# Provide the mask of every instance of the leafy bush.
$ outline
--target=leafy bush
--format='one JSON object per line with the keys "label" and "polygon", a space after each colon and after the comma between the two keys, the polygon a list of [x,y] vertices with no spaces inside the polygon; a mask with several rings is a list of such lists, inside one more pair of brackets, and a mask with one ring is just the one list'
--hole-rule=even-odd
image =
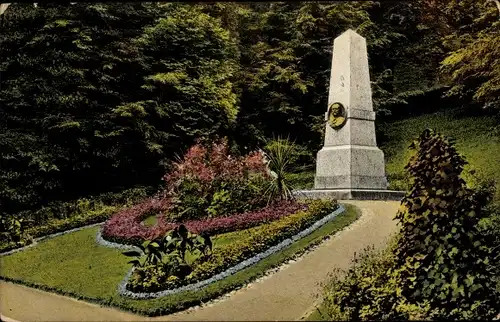
{"label": "leafy bush", "polygon": [[336,279],[327,289],[326,314],[333,319],[480,319],[491,319],[498,313],[495,309],[499,293],[495,291],[495,269],[493,265],[493,241],[481,231],[480,219],[486,216],[483,210],[493,194],[487,188],[474,191],[467,188],[464,180],[460,177],[465,161],[456,151],[451,141],[427,129],[410,147],[416,151],[406,168],[411,176],[411,188],[402,201],[396,217],[402,228],[387,251],[381,255],[373,254],[367,256],[350,270],[345,280]]}
{"label": "leafy bush", "polygon": [[312,189],[314,186],[315,171],[305,171],[303,172],[295,173],[291,173],[287,174],[287,178],[289,181],[291,186],[295,189]]}
{"label": "leafy bush", "polygon": [[379,320],[392,318],[396,317],[392,309],[393,305],[397,302],[398,298],[395,290],[394,279],[386,273],[394,266],[394,262],[391,251],[378,252],[376,254],[372,249],[368,248],[363,252],[354,258],[351,266],[345,275],[339,270],[334,272],[324,290],[324,299],[323,304],[324,310],[320,311],[321,315],[330,320],[358,320],[362,319]]}
{"label": "leafy bush", "polygon": [[398,247],[395,251],[398,269],[397,274],[402,281],[407,281],[403,286],[403,295],[417,301],[429,300],[431,307],[439,310],[438,316],[456,318],[471,318],[470,314],[476,318],[487,318],[496,313],[492,308],[496,305],[491,293],[494,288],[492,281],[492,254],[489,242],[479,230],[478,222],[484,215],[481,211],[491,198],[491,194],[481,192],[477,193],[467,188],[465,182],[460,176],[466,162],[457,152],[452,142],[430,130],[426,130],[410,147],[418,152],[411,158],[407,168],[412,178],[412,188],[402,201],[401,208],[395,218],[402,224]]}
{"label": "leafy bush", "polygon": [[[209,236],[205,234],[199,235],[190,233],[183,224],[173,230],[168,232],[164,237],[153,241],[147,241],[140,247],[142,254],[136,251],[132,251],[124,252],[123,255],[135,257],[130,263],[134,265],[135,269],[132,279],[137,283],[141,283],[147,287],[163,285],[163,283],[169,284],[177,280],[182,280],[192,272],[192,266],[194,261],[204,261],[211,255],[212,249],[212,242]],[[188,261],[188,253],[191,257]],[[152,282],[157,280],[157,283]]]}
{"label": "leafy bush", "polygon": [[[192,272],[184,279],[177,279],[164,275],[159,276],[150,271],[151,267],[144,267],[142,271],[148,271],[147,273],[143,272],[141,276],[134,272],[133,276],[127,286],[130,290],[137,292],[149,292],[156,291],[168,288],[172,288],[206,279],[219,273],[266,249],[303,230],[319,219],[329,214],[336,207],[336,203],[332,201],[312,201],[307,203],[307,210],[300,210],[293,214],[272,222],[266,225],[251,228],[245,231],[244,238],[240,238],[233,242],[214,249],[212,255],[207,259],[195,260]],[[230,234],[236,234],[241,235],[241,232],[234,232]]]}
{"label": "leafy bush", "polygon": [[54,226],[53,221],[58,222],[62,219],[68,219],[68,222],[72,222],[71,217],[78,217],[87,216],[86,213],[98,211],[102,207],[115,206],[119,207],[132,204],[146,198],[152,192],[145,188],[137,188],[137,187],[118,192],[110,192],[76,200],[63,202],[59,201],[53,201],[42,207],[36,210],[30,210],[19,212],[15,217],[23,218],[27,223],[26,227],[38,227],[47,225]]}
{"label": "leafy bush", "polygon": [[115,206],[100,205],[92,209],[67,218],[59,219],[53,219],[42,225],[38,226],[34,226],[27,229],[27,232],[34,237],[40,237],[84,226],[103,222],[116,212],[120,208]]}
{"label": "leafy bush", "polygon": [[[159,201],[148,200],[143,203],[124,210],[118,213],[105,223],[103,227],[103,237],[108,240],[112,240],[120,243],[140,245],[144,241],[153,239],[163,235],[168,231],[176,228],[180,223],[168,222],[166,216],[161,215],[163,210],[168,209],[168,203],[164,199],[163,204]],[[278,219],[305,208],[305,205],[294,202],[280,202],[261,209],[233,215],[225,217],[220,217],[197,220],[188,220],[183,223],[189,230],[195,233],[207,233],[212,235],[249,228],[260,224]],[[141,224],[142,219],[152,214],[158,214],[158,220],[156,225],[150,227]]]}
{"label": "leafy bush", "polygon": [[188,150],[183,159],[173,165],[173,170],[164,177],[166,185],[166,196],[172,200],[172,207],[169,212],[169,217],[176,221],[224,216],[251,210],[261,207],[265,204],[263,193],[264,184],[268,176],[262,154],[255,152],[251,153],[245,157],[236,157],[229,155],[229,149],[226,141],[222,141],[207,147],[199,143],[193,146]]}
{"label": "leafy bush", "polygon": [[26,232],[25,227],[24,219],[20,218],[16,218],[12,216],[7,216],[3,214],[0,217],[0,230],[1,234],[0,240],[1,244],[0,249],[1,251],[23,246],[32,242],[32,236]]}

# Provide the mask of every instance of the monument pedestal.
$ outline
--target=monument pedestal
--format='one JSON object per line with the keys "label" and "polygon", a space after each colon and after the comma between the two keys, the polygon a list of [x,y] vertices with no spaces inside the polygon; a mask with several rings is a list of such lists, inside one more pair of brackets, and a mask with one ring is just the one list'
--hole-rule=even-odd
{"label": "monument pedestal", "polygon": [[380,190],[387,189],[387,180],[385,176],[385,170],[384,155],[382,151],[375,146],[344,145],[340,146],[325,146],[317,153],[317,160],[315,182],[314,189],[371,189]]}

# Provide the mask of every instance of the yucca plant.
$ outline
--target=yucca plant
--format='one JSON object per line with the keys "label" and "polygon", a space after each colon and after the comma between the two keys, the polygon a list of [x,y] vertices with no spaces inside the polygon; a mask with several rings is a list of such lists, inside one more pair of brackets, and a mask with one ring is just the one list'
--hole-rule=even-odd
{"label": "yucca plant", "polygon": [[290,139],[285,139],[278,137],[267,144],[265,148],[264,154],[267,161],[270,174],[272,178],[265,193],[269,197],[268,202],[277,198],[281,200],[289,200],[294,198],[293,193],[292,194],[293,188],[290,182],[287,178],[287,174],[293,169],[293,154],[295,150],[293,143],[288,140]]}

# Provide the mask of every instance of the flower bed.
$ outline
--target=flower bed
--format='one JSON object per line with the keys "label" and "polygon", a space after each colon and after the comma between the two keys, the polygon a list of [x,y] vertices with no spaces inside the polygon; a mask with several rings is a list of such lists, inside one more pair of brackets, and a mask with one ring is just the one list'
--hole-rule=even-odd
{"label": "flower bed", "polygon": [[[339,206],[335,202],[327,201],[314,201],[308,203],[308,210],[299,210],[292,214],[263,226],[253,227],[245,232],[245,237],[215,250],[209,259],[195,264],[193,271],[186,279],[180,279],[169,276],[163,270],[162,266],[148,266],[134,269],[127,285],[128,290],[134,292],[157,292],[169,289],[173,289],[186,285],[209,279],[218,274],[246,260],[255,255],[273,247],[285,240],[294,236],[328,215]],[[234,232],[234,234],[239,234],[239,232]]]}
{"label": "flower bed", "polygon": [[[168,211],[169,205],[167,200],[150,199],[138,205],[118,213],[105,223],[102,230],[102,237],[107,240],[125,244],[139,244],[146,240],[152,240],[164,235],[167,232],[177,227],[180,223],[167,222],[165,216],[159,215],[157,224],[149,227],[141,224],[141,221],[153,211],[163,212]],[[308,205],[290,201],[283,201],[259,210],[224,217],[210,218],[202,220],[192,220],[182,223],[191,231],[198,234],[203,232],[212,235],[239,230],[246,229],[264,223],[279,219],[296,212],[300,210],[305,210]]]}
{"label": "flower bed", "polygon": [[104,223],[102,230],[102,235],[104,239],[124,244],[139,244],[146,240],[151,240],[163,235],[168,229],[164,226],[165,222],[163,220],[159,220],[157,225],[151,226],[145,226],[141,224],[141,221],[152,213],[159,213],[168,211],[170,204],[169,199],[159,198],[150,198],[136,205],[121,211],[117,213]]}

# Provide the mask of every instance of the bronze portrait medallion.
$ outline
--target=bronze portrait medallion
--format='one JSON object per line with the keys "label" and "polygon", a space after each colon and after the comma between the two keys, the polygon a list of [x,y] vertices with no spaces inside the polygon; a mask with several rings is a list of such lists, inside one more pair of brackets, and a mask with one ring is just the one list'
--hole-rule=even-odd
{"label": "bronze portrait medallion", "polygon": [[328,111],[328,116],[327,121],[330,126],[331,127],[336,130],[340,129],[345,123],[347,119],[346,115],[346,111],[344,107],[341,103],[335,102],[330,105]]}

